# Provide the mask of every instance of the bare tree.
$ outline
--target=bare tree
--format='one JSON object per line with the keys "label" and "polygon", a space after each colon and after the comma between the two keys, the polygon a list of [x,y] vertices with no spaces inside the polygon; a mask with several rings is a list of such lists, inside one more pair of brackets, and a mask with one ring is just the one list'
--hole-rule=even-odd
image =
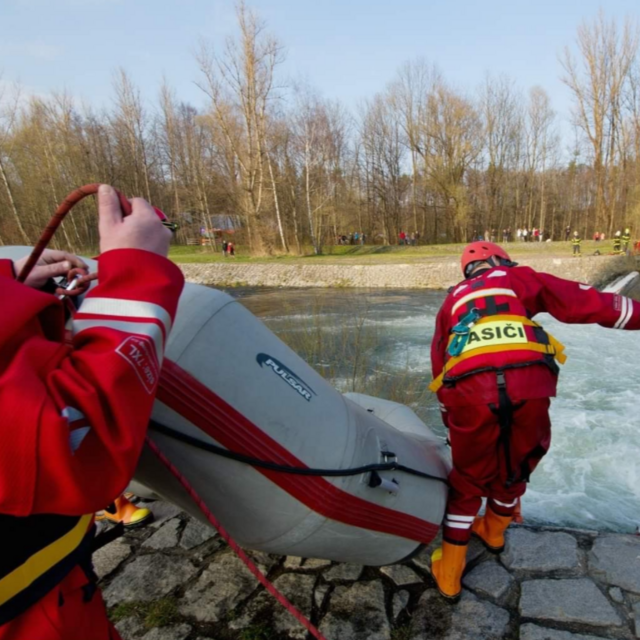
{"label": "bare tree", "polygon": [[623,91],[638,49],[638,29],[636,24],[626,20],[621,34],[614,20],[609,22],[601,10],[596,20],[590,24],[586,22],[579,26],[577,38],[577,45],[581,57],[579,62],[575,60],[569,49],[565,49],[561,62],[565,72],[562,80],[571,90],[575,103],[574,120],[586,136],[592,149],[596,186],[594,214],[594,225],[612,232],[614,207],[610,169],[615,161],[616,140],[620,123]]}
{"label": "bare tree", "polygon": [[274,96],[274,81],[276,66],[283,61],[282,47],[275,38],[265,33],[265,23],[259,20],[255,13],[241,2],[236,9],[240,32],[238,40],[228,39],[222,56],[215,55],[211,48],[203,43],[197,57],[204,80],[198,85],[210,98],[213,118],[235,158],[239,169],[239,196],[238,201],[248,234],[249,244],[254,251],[260,250],[263,244],[263,226],[261,222],[265,181],[265,160],[268,111]]}

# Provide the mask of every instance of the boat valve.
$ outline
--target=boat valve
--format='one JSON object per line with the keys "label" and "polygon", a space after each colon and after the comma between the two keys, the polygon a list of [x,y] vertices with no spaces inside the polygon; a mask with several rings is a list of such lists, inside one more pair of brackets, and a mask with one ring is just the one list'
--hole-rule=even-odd
{"label": "boat valve", "polygon": [[383,478],[375,471],[371,473],[368,486],[372,488],[379,488],[386,491],[396,496],[399,491],[399,483],[395,479],[389,480]]}

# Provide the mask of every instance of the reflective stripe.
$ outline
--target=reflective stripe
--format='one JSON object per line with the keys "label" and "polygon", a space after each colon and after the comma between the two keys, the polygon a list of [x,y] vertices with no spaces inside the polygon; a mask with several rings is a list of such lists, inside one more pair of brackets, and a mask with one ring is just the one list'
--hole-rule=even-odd
{"label": "reflective stripe", "polygon": [[[437,392],[442,385],[446,374],[455,366],[466,359],[480,355],[493,354],[508,351],[531,351],[547,355],[553,355],[556,360],[562,364],[566,361],[566,355],[563,353],[564,347],[554,339],[552,343],[548,345],[538,343],[530,342],[523,344],[498,345],[478,348],[455,358],[451,358],[446,364],[439,376],[430,383],[429,388],[433,392]],[[550,339],[552,338],[548,333]]]}
{"label": "reflective stripe", "polygon": [[490,296],[502,296],[517,297],[515,292],[513,290],[504,288],[491,288],[487,289],[482,289],[462,297],[453,307],[451,312],[452,316],[456,312],[458,308],[467,302],[475,299]]}
{"label": "reflective stripe", "polygon": [[[549,333],[545,332],[550,344],[534,342],[503,344],[484,346],[451,358],[446,362],[440,374],[429,384],[429,388],[432,392],[436,392],[442,387],[445,375],[458,364],[472,357],[510,351],[531,351],[553,356],[560,364],[564,364],[567,357],[564,353],[565,347]],[[508,314],[502,315],[498,314],[481,318],[475,323],[474,327],[498,321],[511,322],[518,322],[524,325],[542,329],[539,324],[523,316]],[[450,334],[449,343],[453,340],[454,336]]]}
{"label": "reflective stripe", "polygon": [[451,520],[455,520],[465,522],[472,522],[475,518],[475,516],[456,515],[452,514],[446,514],[446,519]]}
{"label": "reflective stripe", "polygon": [[631,300],[625,297],[621,297],[622,302],[622,306],[621,313],[620,317],[614,328],[619,329],[624,329],[628,323],[632,316],[633,312],[633,304]]}
{"label": "reflective stripe", "polygon": [[93,518],[93,513],[81,517],[73,528],[63,536],[31,556],[21,565],[5,576],[0,581],[0,605],[4,604],[12,598],[29,587],[36,580],[73,552],[81,543]]}
{"label": "reflective stripe", "polygon": [[89,297],[83,301],[78,313],[112,315],[133,318],[142,318],[159,320],[165,326],[165,333],[168,338],[171,329],[172,323],[170,314],[162,307],[153,303],[140,301],[111,298]]}
{"label": "reflective stripe", "polygon": [[513,507],[517,504],[518,500],[517,497],[513,502],[509,503],[504,503],[494,498],[491,498],[491,501],[498,505],[503,507],[505,508],[509,508]]}
{"label": "reflective stripe", "polygon": [[453,296],[457,296],[460,292],[467,288],[469,286],[466,284],[462,284],[464,285],[460,285],[458,288],[457,287],[453,293]]}
{"label": "reflective stripe", "polygon": [[75,422],[79,420],[85,419],[84,414],[80,412],[80,411],[73,407],[67,406],[61,411],[61,415],[70,423]]}
{"label": "reflective stripe", "polygon": [[633,303],[630,299],[626,298],[628,310],[625,318],[620,327],[620,329],[624,329],[633,315]]}
{"label": "reflective stripe", "polygon": [[487,278],[490,278],[502,276],[506,276],[507,274],[507,272],[502,270],[496,270],[498,271],[494,271],[487,276]]}
{"label": "reflective stripe", "polygon": [[103,319],[81,320],[73,320],[73,335],[75,336],[86,330],[96,328],[108,328],[123,332],[127,334],[147,336],[153,340],[159,365],[162,361],[164,349],[162,332],[159,326],[153,323],[143,323],[120,321]]}
{"label": "reflective stripe", "polygon": [[80,427],[82,428],[75,429],[70,432],[69,439],[69,444],[73,455],[80,446],[84,439],[91,429],[90,427]]}
{"label": "reflective stripe", "polygon": [[626,314],[627,310],[628,303],[627,302],[627,298],[623,297],[621,297],[621,312],[618,320],[614,326],[613,328],[617,329],[620,328],[620,325]]}
{"label": "reflective stripe", "polygon": [[471,522],[467,523],[455,522],[447,520],[445,520],[444,525],[446,527],[457,529],[468,529],[470,528],[472,524]]}

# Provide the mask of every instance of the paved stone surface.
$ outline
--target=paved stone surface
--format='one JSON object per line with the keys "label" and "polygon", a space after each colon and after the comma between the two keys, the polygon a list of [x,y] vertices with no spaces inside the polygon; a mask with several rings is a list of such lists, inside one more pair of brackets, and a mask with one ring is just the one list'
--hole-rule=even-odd
{"label": "paved stone surface", "polygon": [[[505,563],[485,551],[480,542],[473,539],[467,555],[468,569],[460,602],[452,605],[441,598],[427,574],[432,551],[441,543],[439,535],[411,564],[376,568],[334,563],[327,560],[277,556],[261,552],[247,551],[262,571],[270,575],[276,586],[321,628],[329,640],[533,640],[591,640],[640,638],[640,593],[635,591],[635,562],[640,551],[635,537],[581,532],[516,529],[508,533],[510,547]],[[96,565],[106,584],[102,584],[109,607],[124,602],[141,602],[141,606],[165,598],[177,604],[177,614],[169,626],[149,630],[143,624],[150,619],[144,610],[117,623],[123,640],[266,640],[267,636],[280,639],[303,640],[306,632],[260,585],[213,530],[184,515],[154,502],[152,508],[164,515],[164,523],[154,529],[127,531],[124,537],[96,553]],[[593,553],[582,551],[571,540],[593,545]],[[571,560],[560,557],[567,552]]]}
{"label": "paved stone surface", "polygon": [[523,583],[519,607],[520,614],[524,617],[536,620],[543,620],[567,623],[579,623],[597,627],[620,626],[622,622],[613,607],[590,579],[581,578],[579,579],[551,580],[547,579],[527,581]]}
{"label": "paved stone surface", "polygon": [[189,624],[182,624],[177,625],[153,629],[143,636],[141,640],[186,640],[191,632],[192,628]]}
{"label": "paved stone surface", "polygon": [[477,566],[463,578],[463,585],[479,596],[487,596],[497,601],[501,601],[507,597],[515,583],[515,579],[512,576],[506,569],[496,562],[487,561],[482,563]]}
{"label": "paved stone surface", "polygon": [[181,522],[179,518],[174,518],[164,523],[150,538],[148,538],[142,545],[142,547],[160,550],[174,547],[178,544],[179,534],[179,530],[181,526]]}
{"label": "paved stone surface", "polygon": [[[449,257],[432,259],[426,264],[252,264],[232,262],[205,264],[179,264],[188,282],[231,286],[240,283],[247,286],[291,287],[329,287],[338,285],[342,287],[409,288],[438,288],[445,289],[460,282],[459,262]],[[569,279],[592,284],[598,281],[601,273],[611,262],[623,259],[609,256],[590,257],[585,255],[580,261],[569,256],[560,258],[530,255],[519,259],[520,263],[541,271]]]}
{"label": "paved stone surface", "polygon": [[103,547],[93,554],[92,558],[95,572],[100,579],[108,575],[113,571],[126,559],[132,554],[131,546],[124,540],[120,538]]}
{"label": "paved stone surface", "polygon": [[435,638],[440,638],[449,631],[451,622],[453,607],[444,601],[435,589],[428,589],[422,594],[412,614],[411,632],[412,630],[411,640],[431,640]]}
{"label": "paved stone surface", "polygon": [[212,528],[194,519],[189,519],[181,537],[180,545],[183,549],[190,550],[203,544],[217,535],[216,531]]}
{"label": "paved stone surface", "polygon": [[320,626],[320,632],[329,639],[344,640],[390,640],[391,636],[390,625],[385,612],[384,591],[380,581],[360,583],[348,587],[344,586],[337,587],[331,596],[330,607]]}
{"label": "paved stone surface", "polygon": [[329,585],[319,585],[316,589],[314,593],[314,600],[317,608],[321,608],[323,604],[326,595],[329,590]]}
{"label": "paved stone surface", "polygon": [[501,562],[512,571],[520,571],[534,573],[546,573],[563,570],[576,572],[580,570],[580,565],[577,541],[573,536],[563,532],[536,532],[521,528],[515,528],[507,532],[505,550],[501,555]]}
{"label": "paved stone surface", "polygon": [[339,564],[333,567],[327,572],[324,575],[325,579],[330,582],[342,580],[349,581],[353,581],[358,580],[362,572],[363,568],[361,565],[357,565],[345,563],[346,564]]}
{"label": "paved stone surface", "polygon": [[187,558],[170,557],[160,554],[140,556],[125,567],[104,592],[105,601],[109,607],[120,602],[148,601],[163,597],[171,592],[174,588],[190,579],[197,570]]}
{"label": "paved stone surface", "polygon": [[617,587],[613,587],[609,589],[609,594],[611,599],[615,602],[621,605],[624,601],[624,597],[622,591]]}
{"label": "paved stone surface", "polygon": [[565,631],[541,627],[531,623],[520,626],[520,640],[602,640],[601,637],[590,635],[577,634]]}
{"label": "paved stone surface", "polygon": [[481,600],[469,592],[463,591],[460,601],[452,610],[450,628],[442,640],[485,640],[504,637],[509,621],[509,612],[490,603]]}
{"label": "paved stone surface", "polygon": [[408,591],[403,590],[394,594],[393,599],[392,605],[393,619],[396,620],[401,612],[405,609],[409,601],[410,595]]}
{"label": "paved stone surface", "polygon": [[282,566],[286,569],[294,569],[302,567],[303,560],[301,557],[291,556],[287,556]]}
{"label": "paved stone surface", "polygon": [[463,591],[460,601],[451,614],[451,627],[448,633],[444,636],[444,640],[486,640],[490,638],[502,638],[506,632],[509,621],[509,612],[488,602],[483,602],[467,591]]}
{"label": "paved stone surface", "polygon": [[232,552],[228,551],[216,557],[198,579],[186,592],[179,604],[179,610],[184,615],[193,617],[200,622],[217,622],[253,591],[257,588],[257,581],[245,566]]}
{"label": "paved stone surface", "polygon": [[330,566],[331,561],[322,559],[305,559],[303,566],[306,569],[311,569],[324,568]]}
{"label": "paved stone surface", "polygon": [[[273,607],[273,599],[267,592],[261,591],[244,609],[243,613],[229,621],[229,628],[236,630],[247,630],[245,635],[249,635],[249,628],[255,625],[265,624],[268,619],[272,617],[273,623],[269,622],[267,626],[272,627],[279,633],[284,633],[291,638],[302,640],[307,636],[307,631],[291,614],[282,607]],[[316,576],[296,573],[283,574],[273,582],[274,586],[300,611],[308,618],[311,614],[313,599],[313,588],[316,581]]]}
{"label": "paved stone surface", "polygon": [[414,571],[408,567],[403,565],[391,565],[389,566],[381,567],[380,571],[391,579],[396,586],[400,587],[423,582],[423,578]]}
{"label": "paved stone surface", "polygon": [[599,580],[607,584],[619,587],[636,594],[640,594],[640,537],[634,536],[603,535],[596,538],[588,559],[590,572]]}
{"label": "paved stone surface", "polygon": [[181,509],[171,503],[159,501],[149,502],[144,502],[144,501],[139,504],[148,508],[154,513],[154,521],[149,526],[152,528],[159,528],[167,521],[181,513]]}
{"label": "paved stone surface", "polygon": [[[311,616],[313,588],[317,578],[312,575],[284,574],[273,583],[290,601],[300,611],[307,617]],[[277,632],[287,633],[290,638],[302,640],[307,637],[307,631],[293,616],[282,607],[274,609],[274,625]]]}
{"label": "paved stone surface", "polygon": [[143,623],[135,616],[130,616],[121,620],[115,625],[116,629],[121,636],[123,640],[133,640],[138,637],[144,629]]}

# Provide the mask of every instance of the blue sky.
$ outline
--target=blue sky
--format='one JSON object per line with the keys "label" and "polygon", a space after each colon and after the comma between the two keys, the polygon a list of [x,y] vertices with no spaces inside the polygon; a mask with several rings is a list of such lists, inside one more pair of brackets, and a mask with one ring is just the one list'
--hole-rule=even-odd
{"label": "blue sky", "polygon": [[[524,91],[538,83],[551,95],[553,107],[565,122],[569,119],[570,95],[559,79],[558,52],[575,41],[576,28],[583,19],[594,19],[602,3],[595,0],[312,0],[247,0],[286,47],[287,59],[281,70],[284,79],[304,79],[329,98],[339,98],[354,111],[360,101],[383,89],[403,62],[420,57],[438,65],[446,78],[459,88],[471,92],[481,83],[486,72],[511,76]],[[219,45],[235,30],[234,0],[0,0],[0,65],[4,82],[18,80],[31,92],[41,94],[62,89],[97,106],[109,106],[112,71],[120,65],[126,68],[150,105],[164,74],[182,98],[200,106],[205,100],[194,84],[199,74],[192,54],[202,36]],[[640,16],[639,0],[608,0],[604,5],[608,17]]]}

